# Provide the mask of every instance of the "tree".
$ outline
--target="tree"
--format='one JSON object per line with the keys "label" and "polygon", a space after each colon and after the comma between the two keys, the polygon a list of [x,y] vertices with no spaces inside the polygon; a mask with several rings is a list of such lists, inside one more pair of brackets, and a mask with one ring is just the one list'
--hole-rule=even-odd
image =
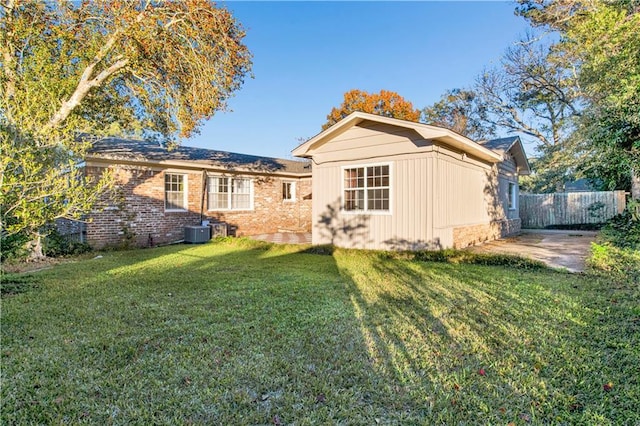
{"label": "tree", "polygon": [[25,233],[38,236],[44,224],[61,217],[79,218],[109,184],[108,175],[99,182],[86,182],[79,168],[90,143],[82,134],[98,137],[111,134],[126,136],[135,134],[156,137],[166,142],[173,142],[197,132],[200,123],[225,107],[226,100],[240,87],[251,66],[250,54],[242,42],[245,33],[228,11],[203,0],[126,2],[115,0],[100,0],[81,2],[7,1],[0,6],[0,172],[2,231],[4,236]]}
{"label": "tree", "polygon": [[631,189],[632,197],[640,200],[640,3],[632,10],[628,4],[609,5],[604,3],[576,17],[566,32],[566,40],[560,46],[581,61],[580,81],[590,102],[588,113],[583,121],[582,135],[587,143],[591,160],[585,164],[586,174],[603,177],[610,187],[616,185],[620,188],[621,176],[626,176],[622,184],[624,189]]}
{"label": "tree", "polygon": [[395,92],[382,90],[378,93],[369,93],[355,89],[345,93],[343,103],[338,107],[333,109],[327,117],[327,121],[322,127],[323,131],[355,111],[363,112],[411,121],[418,121],[420,117],[420,111],[414,108],[411,102],[407,101],[401,96]]}
{"label": "tree", "polygon": [[430,106],[426,107],[422,110],[422,116],[421,120],[427,124],[444,127],[475,140],[481,140],[493,136],[495,127],[486,122],[483,111],[480,110],[481,107],[478,102],[478,95],[471,89],[453,89],[446,92],[442,96],[439,101]]}
{"label": "tree", "polygon": [[535,141],[539,157],[535,163],[535,175],[529,181],[529,189],[538,192],[562,189],[567,179],[573,178],[579,162],[572,137],[575,126],[575,119],[580,115],[581,105],[580,93],[576,85],[573,69],[561,62],[550,60],[550,46],[530,35],[506,51],[499,66],[485,70],[477,79],[472,87],[448,92],[438,102],[423,111],[423,120],[448,127],[475,139],[492,136],[497,133],[518,133]]}
{"label": "tree", "polygon": [[568,63],[575,63],[579,65],[577,72],[578,80],[588,104],[580,121],[579,134],[583,141],[584,148],[588,153],[583,168],[589,177],[602,179],[607,187],[630,189],[634,198],[640,198],[640,53],[640,2],[629,0],[607,2],[594,0],[587,2],[572,0],[562,0],[558,2],[540,2],[528,0],[521,0],[518,12],[527,18],[532,24],[561,32],[560,41],[554,45],[555,57]]}

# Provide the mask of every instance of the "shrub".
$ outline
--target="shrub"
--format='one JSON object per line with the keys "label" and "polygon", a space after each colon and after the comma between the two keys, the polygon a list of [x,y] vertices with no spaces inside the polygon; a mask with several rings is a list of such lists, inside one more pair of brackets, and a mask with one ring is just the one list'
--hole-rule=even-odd
{"label": "shrub", "polygon": [[43,243],[43,252],[45,256],[54,257],[68,256],[81,254],[90,251],[91,247],[86,243],[71,240],[70,238],[61,234],[56,230],[52,230],[44,240]]}
{"label": "shrub", "polygon": [[601,235],[604,240],[609,242],[613,245],[620,248],[628,248],[636,250],[640,250],[640,201],[630,201],[624,212],[611,219],[607,225],[603,227]]}
{"label": "shrub", "polygon": [[30,239],[26,233],[19,233],[10,236],[0,235],[0,254],[3,263],[8,260],[21,259],[25,258],[28,254],[26,246]]}

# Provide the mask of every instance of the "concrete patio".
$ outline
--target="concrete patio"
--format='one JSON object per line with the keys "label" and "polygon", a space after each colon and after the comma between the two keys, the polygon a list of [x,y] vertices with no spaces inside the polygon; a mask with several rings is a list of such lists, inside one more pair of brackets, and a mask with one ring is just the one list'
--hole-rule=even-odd
{"label": "concrete patio", "polygon": [[551,267],[558,268],[564,268],[571,272],[582,272],[585,268],[585,261],[589,254],[591,242],[595,240],[597,232],[589,231],[546,230],[529,229],[524,229],[520,235],[489,242],[478,246],[471,247],[466,249],[475,252],[513,254],[541,261]]}
{"label": "concrete patio", "polygon": [[297,233],[279,232],[277,233],[272,233],[255,235],[248,237],[257,240],[264,241],[273,243],[294,244],[311,244],[311,233]]}

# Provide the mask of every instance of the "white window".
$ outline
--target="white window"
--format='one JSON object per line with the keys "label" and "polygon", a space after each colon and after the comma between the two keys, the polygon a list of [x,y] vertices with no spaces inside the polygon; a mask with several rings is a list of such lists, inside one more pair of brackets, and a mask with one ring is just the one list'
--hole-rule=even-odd
{"label": "white window", "polygon": [[517,192],[517,186],[515,183],[509,182],[508,187],[508,209],[511,210],[515,210],[516,208]]}
{"label": "white window", "polygon": [[284,181],[283,183],[282,181],[282,198],[284,201],[288,201],[293,202],[296,200],[296,187],[295,182],[288,181]]}
{"label": "white window", "polygon": [[245,178],[240,178],[217,176],[208,177],[208,210],[251,210],[253,207],[253,196],[251,179]]}
{"label": "white window", "polygon": [[187,209],[187,202],[186,179],[185,175],[169,173],[165,173],[165,211],[183,211]]}
{"label": "white window", "polygon": [[349,211],[377,211],[388,212],[390,208],[390,165],[376,165],[374,166],[344,168],[344,210]]}

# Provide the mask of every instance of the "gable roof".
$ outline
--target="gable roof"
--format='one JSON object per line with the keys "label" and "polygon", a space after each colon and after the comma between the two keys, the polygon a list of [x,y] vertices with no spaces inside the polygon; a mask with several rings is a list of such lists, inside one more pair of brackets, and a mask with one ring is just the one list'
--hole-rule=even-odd
{"label": "gable roof", "polygon": [[244,171],[256,173],[269,173],[284,174],[311,175],[311,166],[310,162],[249,155],[194,147],[182,146],[169,150],[155,142],[140,140],[113,138],[104,138],[94,142],[87,155],[87,160],[108,160],[113,162],[146,163],[155,165],[194,168],[206,168]]}
{"label": "gable roof", "polygon": [[503,155],[507,153],[511,154],[515,159],[519,174],[524,175],[528,175],[532,172],[523,146],[519,136],[512,136],[510,137],[501,138],[485,141],[478,142],[483,146]]}
{"label": "gable roof", "polygon": [[448,129],[435,126],[361,112],[353,112],[348,116],[332,126],[295,148],[292,152],[294,156],[306,158],[311,158],[315,150],[326,143],[333,138],[364,121],[374,122],[414,130],[423,138],[427,140],[435,140],[460,150],[483,160],[495,163],[502,161],[503,156],[481,145],[466,137],[456,133]]}

